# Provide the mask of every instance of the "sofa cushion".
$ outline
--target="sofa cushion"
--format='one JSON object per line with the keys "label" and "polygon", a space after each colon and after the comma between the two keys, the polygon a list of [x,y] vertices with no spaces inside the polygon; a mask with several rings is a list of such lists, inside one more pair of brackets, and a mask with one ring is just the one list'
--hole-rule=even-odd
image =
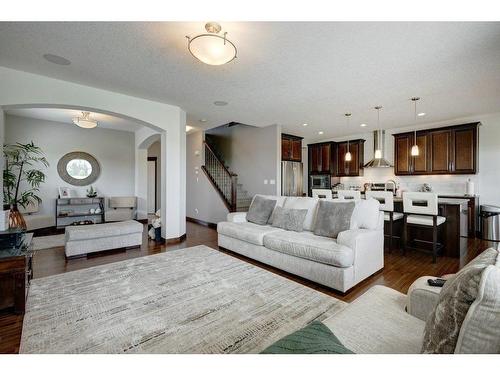
{"label": "sofa cushion", "polygon": [[352,266],[354,258],[354,254],[353,250],[345,246],[337,244],[335,240],[331,238],[318,236],[311,232],[302,232],[281,231],[264,235],[264,246],[269,249],[290,255],[338,267],[348,267]]}
{"label": "sofa cushion", "polygon": [[495,264],[499,252],[494,249],[487,249],[463,268],[446,282],[441,293],[436,307],[427,321],[422,349],[422,353],[433,353],[450,354],[454,353],[461,327],[470,307],[476,299],[483,271],[490,265]]}
{"label": "sofa cushion", "polygon": [[346,348],[328,328],[322,323],[318,321],[313,321],[309,325],[282,338],[261,352],[263,354],[353,354],[353,352]]}
{"label": "sofa cushion", "polygon": [[319,199],[315,198],[303,197],[287,197],[283,207],[289,209],[307,209],[308,211],[306,217],[304,221],[304,230],[308,231],[312,231],[314,228],[314,221],[316,217],[316,213]]}
{"label": "sofa cushion", "polygon": [[479,287],[477,298],[470,307],[462,325],[455,349],[455,354],[492,353],[500,354],[500,267],[490,265],[484,270]]}
{"label": "sofa cushion", "polygon": [[406,296],[398,291],[382,286],[375,286],[356,299],[340,312],[325,320],[323,322],[347,348],[358,354],[416,354],[420,351],[425,323],[405,312]]}
{"label": "sofa cushion", "polygon": [[354,229],[353,226],[360,229],[365,229],[376,230],[378,225],[380,213],[380,202],[373,198],[368,199],[356,201],[356,205],[354,209],[352,220],[354,224],[351,225],[351,229]]}
{"label": "sofa cushion", "polygon": [[274,210],[277,201],[273,199],[267,199],[260,196],[255,196],[250,206],[246,217],[247,221],[260,225],[266,225]]}
{"label": "sofa cushion", "polygon": [[217,232],[226,236],[244,241],[256,245],[264,246],[263,245],[264,236],[267,234],[284,230],[266,225],[265,226],[256,224],[249,222],[220,222],[217,226]]}
{"label": "sofa cushion", "polygon": [[276,207],[274,211],[274,216],[272,226],[280,228],[291,231],[302,232],[303,230],[303,225],[305,218],[307,214],[307,210],[303,209],[286,209],[282,207]]}
{"label": "sofa cushion", "polygon": [[336,238],[340,232],[350,229],[350,224],[353,211],[355,206],[354,202],[335,203],[330,201],[321,200],[318,205],[317,213],[314,228],[314,235]]}
{"label": "sofa cushion", "polygon": [[143,224],[133,220],[101,224],[75,226],[68,226],[65,230],[65,236],[66,242],[70,241],[85,240],[125,235],[135,233],[142,233],[144,229]]}

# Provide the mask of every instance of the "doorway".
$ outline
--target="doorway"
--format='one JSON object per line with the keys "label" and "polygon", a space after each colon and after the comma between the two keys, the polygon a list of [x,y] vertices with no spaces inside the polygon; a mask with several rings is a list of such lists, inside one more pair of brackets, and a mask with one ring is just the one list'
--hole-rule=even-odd
{"label": "doorway", "polygon": [[157,184],[158,180],[157,171],[157,157],[148,157],[147,164],[147,206],[148,214],[154,214],[157,210]]}

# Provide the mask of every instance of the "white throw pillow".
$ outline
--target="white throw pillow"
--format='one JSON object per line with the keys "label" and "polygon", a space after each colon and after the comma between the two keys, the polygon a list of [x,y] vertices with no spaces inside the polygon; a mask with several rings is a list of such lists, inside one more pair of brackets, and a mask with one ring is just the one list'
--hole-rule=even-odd
{"label": "white throw pillow", "polygon": [[356,201],[356,204],[351,221],[351,229],[363,229],[376,230],[378,225],[380,209],[380,202],[373,198],[368,199]]}
{"label": "white throw pillow", "polygon": [[285,201],[284,208],[287,209],[307,209],[308,211],[305,219],[303,225],[304,230],[308,231],[312,231],[314,228],[314,222],[316,217],[316,213],[319,199],[315,198],[305,197],[287,197]]}

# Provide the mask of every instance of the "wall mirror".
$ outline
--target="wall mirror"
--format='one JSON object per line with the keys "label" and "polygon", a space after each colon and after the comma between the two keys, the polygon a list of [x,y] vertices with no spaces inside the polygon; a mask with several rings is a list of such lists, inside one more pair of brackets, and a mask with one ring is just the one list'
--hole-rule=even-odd
{"label": "wall mirror", "polygon": [[57,168],[59,176],[66,182],[74,186],[85,186],[94,183],[100,175],[100,167],[96,158],[89,154],[84,152],[71,152],[64,155],[58,162]]}

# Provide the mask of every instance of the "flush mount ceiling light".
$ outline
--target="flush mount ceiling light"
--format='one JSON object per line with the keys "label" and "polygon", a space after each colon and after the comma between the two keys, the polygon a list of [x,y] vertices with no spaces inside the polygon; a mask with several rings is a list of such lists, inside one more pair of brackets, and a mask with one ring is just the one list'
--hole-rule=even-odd
{"label": "flush mount ceiling light", "polygon": [[360,124],[361,127],[365,127],[368,125],[365,123]]}
{"label": "flush mount ceiling light", "polygon": [[319,131],[318,133],[319,135],[323,135],[325,133],[323,131]]}
{"label": "flush mount ceiling light", "polygon": [[187,125],[186,124],[186,129],[185,127],[186,133],[192,130],[193,128],[194,130],[194,127]]}
{"label": "flush mount ceiling light", "polygon": [[[345,160],[346,162],[350,162],[352,159],[352,155],[350,152],[350,144],[348,139],[347,142],[347,152],[345,155]],[[347,126],[349,129],[350,119],[351,113],[346,113],[345,115],[347,119]]]}
{"label": "flush mount ceiling light", "polygon": [[201,34],[191,38],[187,35],[188,43],[188,49],[195,58],[208,65],[222,65],[227,63],[236,58],[237,50],[235,45],[231,41],[227,39],[227,32],[225,32],[221,35],[218,35],[221,30],[220,24],[213,22],[209,22],[204,26],[208,34]]}
{"label": "flush mount ceiling light", "polygon": [[207,119],[203,119],[205,118],[198,120],[203,123],[207,122]]}
{"label": "flush mount ceiling light", "polygon": [[55,64],[60,65],[66,66],[71,64],[71,61],[63,57],[57,55],[51,54],[45,54],[44,53],[43,58],[50,62]]}
{"label": "flush mount ceiling light", "polygon": [[309,124],[305,123],[301,125],[304,127],[307,127],[308,125]]}
{"label": "flush mount ceiling light", "polygon": [[[414,137],[414,144],[411,149],[411,156],[419,156],[419,148],[417,144],[417,132],[415,128]],[[414,114],[415,126],[417,122],[417,102],[421,99],[418,97],[412,97],[411,100],[413,101],[414,105]]]}
{"label": "flush mount ceiling light", "polygon": [[90,112],[82,112],[82,117],[76,117],[72,119],[73,123],[81,128],[90,129],[97,127],[98,123],[96,120],[90,118]]}
{"label": "flush mount ceiling light", "polygon": [[426,115],[426,113],[425,112],[421,112],[417,114],[418,117],[422,117]]}

